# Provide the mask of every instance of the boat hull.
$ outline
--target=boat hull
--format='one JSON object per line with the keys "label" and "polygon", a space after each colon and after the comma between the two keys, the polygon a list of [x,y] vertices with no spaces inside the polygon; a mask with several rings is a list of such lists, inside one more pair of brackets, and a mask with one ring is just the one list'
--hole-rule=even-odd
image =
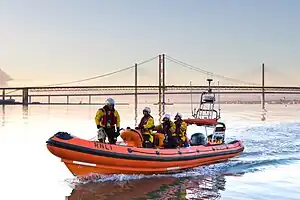
{"label": "boat hull", "polygon": [[241,141],[234,141],[228,144],[212,146],[198,146],[176,149],[157,149],[130,147],[125,146],[105,144],[94,141],[89,141],[74,137],[63,138],[54,136],[47,141],[47,148],[52,154],[62,159],[62,160],[70,171],[76,176],[84,176],[92,173],[103,174],[145,174],[168,173],[172,173],[199,166],[222,162],[239,155],[243,152],[244,147]]}

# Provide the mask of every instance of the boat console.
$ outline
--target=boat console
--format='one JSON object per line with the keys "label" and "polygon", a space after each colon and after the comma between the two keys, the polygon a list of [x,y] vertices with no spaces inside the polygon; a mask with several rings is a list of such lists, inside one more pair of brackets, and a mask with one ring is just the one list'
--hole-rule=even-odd
{"label": "boat console", "polygon": [[[199,103],[199,107],[196,111],[192,112],[192,116],[195,118],[194,121],[215,120],[215,123],[207,124],[200,124],[205,127],[205,130],[208,141],[208,144],[214,145],[219,144],[223,144],[225,141],[225,133],[226,127],[224,123],[218,122],[220,118],[220,110],[219,108],[219,112],[215,109],[215,105],[216,97],[215,93],[213,93],[211,86],[211,81],[212,83],[213,79],[207,79],[208,83],[208,90],[201,93],[200,101]],[[213,128],[214,129],[212,133],[213,134],[207,135],[207,127]],[[194,133],[192,137],[197,135],[199,133]],[[190,121],[192,121],[191,118]]]}

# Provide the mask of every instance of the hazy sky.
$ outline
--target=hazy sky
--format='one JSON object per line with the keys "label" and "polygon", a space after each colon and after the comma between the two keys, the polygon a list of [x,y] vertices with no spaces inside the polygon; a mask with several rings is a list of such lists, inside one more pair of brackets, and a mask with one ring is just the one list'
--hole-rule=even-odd
{"label": "hazy sky", "polygon": [[[298,76],[300,72],[300,0],[253,0],[245,1],[157,0],[146,1],[138,0],[110,0],[106,1],[96,0],[83,1],[75,0],[35,0],[20,1],[8,0],[0,0],[0,67],[16,80],[9,83],[11,85],[39,85],[57,83],[95,76],[130,66],[136,62],[142,61],[162,53],[200,68],[230,77],[252,82],[259,82],[260,76],[260,66],[263,61],[266,65],[267,83],[280,84],[286,81],[290,84],[300,84]],[[167,83],[187,84],[191,80],[196,83],[203,83],[204,78],[200,78],[200,73],[185,69],[169,62],[167,62]],[[143,67],[139,73],[139,83],[144,83],[157,84],[157,61],[153,61]],[[84,84],[129,84],[133,83],[133,70],[116,76],[86,83]]]}

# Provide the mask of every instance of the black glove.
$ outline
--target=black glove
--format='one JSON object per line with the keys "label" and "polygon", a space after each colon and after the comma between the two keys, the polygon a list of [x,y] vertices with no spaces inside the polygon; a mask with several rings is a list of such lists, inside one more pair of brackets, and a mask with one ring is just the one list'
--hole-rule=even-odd
{"label": "black glove", "polygon": [[117,129],[116,133],[117,137],[120,135],[120,128],[118,126]]}
{"label": "black glove", "polygon": [[97,125],[97,129],[100,129],[102,127],[99,125]]}

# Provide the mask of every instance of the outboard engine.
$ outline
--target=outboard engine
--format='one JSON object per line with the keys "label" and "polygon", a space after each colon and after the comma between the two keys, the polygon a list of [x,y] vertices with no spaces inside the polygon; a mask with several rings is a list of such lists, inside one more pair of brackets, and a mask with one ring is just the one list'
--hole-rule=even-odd
{"label": "outboard engine", "polygon": [[192,146],[207,145],[207,137],[202,133],[194,133],[191,137],[190,141],[190,145]]}

